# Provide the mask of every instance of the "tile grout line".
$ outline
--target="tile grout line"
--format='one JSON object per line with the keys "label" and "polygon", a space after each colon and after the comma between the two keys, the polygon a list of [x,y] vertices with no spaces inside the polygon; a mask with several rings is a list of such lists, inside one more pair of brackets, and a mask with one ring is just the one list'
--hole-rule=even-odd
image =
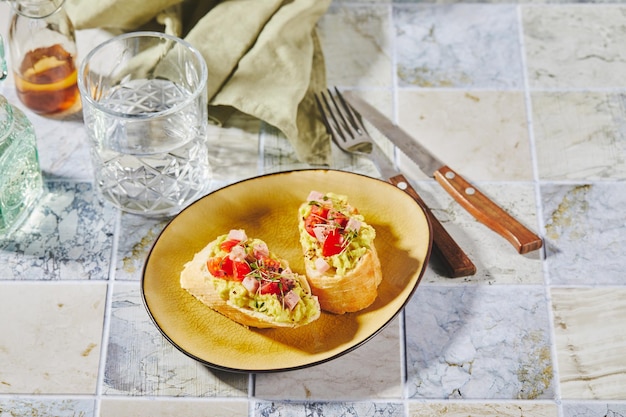
{"label": "tile grout line", "polygon": [[94,406],[94,417],[100,417],[100,408],[104,383],[108,345],[110,334],[110,326],[112,311],[112,301],[116,270],[117,256],[118,247],[121,230],[121,212],[116,209],[116,217],[111,257],[111,263],[109,267],[109,278],[107,284],[107,289],[106,300],[102,332],[100,357],[96,387]]}
{"label": "tile grout line", "polygon": [[[410,417],[410,408],[407,385],[408,371],[406,343],[406,327],[404,309],[402,309],[398,315],[398,331],[400,339],[399,341],[400,369],[400,402],[402,405],[405,417]],[[391,39],[390,57],[391,63],[391,86],[390,84],[392,118],[397,125],[398,121],[398,72],[396,69],[398,64],[396,50],[396,38],[394,13],[395,5],[391,3],[387,5],[387,12],[389,16],[388,27]],[[397,146],[393,146],[393,161],[396,167],[398,166],[398,158],[399,150]]]}
{"label": "tile grout line", "polygon": [[553,379],[552,384],[554,391],[552,399],[556,406],[558,416],[562,416],[563,411],[560,403],[561,399],[557,351],[555,343],[555,336],[554,319],[549,282],[549,272],[547,266],[547,256],[545,238],[545,232],[543,206],[541,195],[541,184],[540,180],[538,154],[534,132],[534,122],[528,64],[526,58],[526,45],[524,40],[523,5],[517,5],[518,32],[522,67],[523,84],[527,117],[527,122],[528,136],[533,172],[533,180],[537,218],[536,224],[544,241],[540,255],[543,277],[543,285],[546,311],[548,322],[548,326],[552,364],[552,375]]}
{"label": "tile grout line", "polygon": [[[410,405],[407,386],[408,376],[407,351],[406,342],[407,344],[407,332],[405,320],[405,309],[402,309],[398,315],[399,323],[398,330],[399,334],[400,362],[400,401],[403,407],[403,416],[410,417]],[[391,83],[390,88],[392,108],[392,118],[397,124],[399,119],[398,110],[399,103],[398,100],[398,90],[399,88],[397,70],[396,37],[395,32],[394,3],[387,4],[388,20],[388,28],[391,40],[390,53],[390,59]],[[393,161],[396,167],[398,166],[399,150],[394,144],[393,149]]]}

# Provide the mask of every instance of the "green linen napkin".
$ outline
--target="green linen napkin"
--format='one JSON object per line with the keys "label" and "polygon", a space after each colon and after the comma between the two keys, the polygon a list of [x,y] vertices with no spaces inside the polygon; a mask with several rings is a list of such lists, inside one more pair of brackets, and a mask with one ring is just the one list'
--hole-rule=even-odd
{"label": "green linen napkin", "polygon": [[240,111],[258,118],[282,131],[293,146],[299,159],[310,164],[327,165],[330,157],[330,144],[329,137],[319,116],[313,94],[326,88],[325,64],[321,47],[315,29],[316,23],[328,8],[331,0],[149,0],[100,0],[96,2],[85,0],[67,0],[66,8],[77,29],[96,28],[134,30],[155,21],[162,25],[165,32],[182,37],[196,47],[205,58],[209,72],[208,85],[209,113],[212,120],[222,124],[233,111]]}

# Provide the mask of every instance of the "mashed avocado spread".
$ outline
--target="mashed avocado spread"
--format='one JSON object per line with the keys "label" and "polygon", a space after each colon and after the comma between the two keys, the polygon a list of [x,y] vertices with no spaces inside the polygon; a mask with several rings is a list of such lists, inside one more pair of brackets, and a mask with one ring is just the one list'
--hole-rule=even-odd
{"label": "mashed avocado spread", "polygon": [[[322,198],[309,201],[307,205],[302,205],[299,211],[300,218],[304,220],[299,222],[301,245],[307,250],[305,255],[308,259],[323,258],[331,268],[325,274],[343,276],[348,271],[354,268],[361,258],[372,246],[376,233],[373,227],[365,222],[364,217],[355,208],[350,206],[347,201],[347,196],[327,192]],[[343,247],[341,252],[328,256],[324,256],[324,244],[321,240],[319,235],[313,236],[307,228],[307,219],[319,217],[313,222],[326,223],[332,223],[331,216],[340,217],[342,215],[352,220],[359,225],[356,229],[343,226],[338,226],[342,231],[342,241]],[[340,213],[326,213],[327,219],[322,218],[324,214],[318,215],[312,212],[319,212],[319,206],[328,207]]]}
{"label": "mashed avocado spread", "polygon": [[[250,283],[247,288],[240,280],[211,276],[212,283],[221,298],[238,307],[266,314],[278,322],[298,322],[305,321],[316,314],[318,309],[316,300],[303,289],[298,279],[281,280],[283,275],[290,276],[282,271],[288,270],[287,264],[268,251],[265,251],[267,260],[263,262],[255,258],[255,248],[266,247],[264,242],[258,239],[246,239],[242,245],[245,251],[245,262],[250,268],[249,277],[255,277],[259,283],[256,290],[251,291]],[[228,240],[228,235],[223,235],[218,237],[208,259],[223,259],[229,256],[230,251],[224,250],[222,244]],[[299,297],[298,302],[290,308],[285,304],[285,294],[290,290]],[[274,293],[262,293],[263,285],[276,280],[278,288]],[[271,264],[275,270],[271,272],[260,270]],[[271,279],[266,278],[271,274]]]}

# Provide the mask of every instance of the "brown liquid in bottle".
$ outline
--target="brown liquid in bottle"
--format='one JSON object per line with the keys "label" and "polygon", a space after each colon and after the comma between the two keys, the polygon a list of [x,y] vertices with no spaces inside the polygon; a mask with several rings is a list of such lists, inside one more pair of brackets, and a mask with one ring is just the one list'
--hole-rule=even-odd
{"label": "brown liquid in bottle", "polygon": [[38,114],[54,114],[69,110],[79,99],[79,91],[77,85],[77,72],[72,55],[59,45],[55,44],[49,47],[37,48],[27,53],[20,67],[20,73],[15,73],[15,84],[19,99],[29,108]]}

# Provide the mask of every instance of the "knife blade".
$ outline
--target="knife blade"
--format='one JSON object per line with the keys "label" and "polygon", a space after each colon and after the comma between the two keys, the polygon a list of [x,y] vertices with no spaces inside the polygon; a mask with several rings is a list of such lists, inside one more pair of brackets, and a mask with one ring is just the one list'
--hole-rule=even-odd
{"label": "knife blade", "polygon": [[399,171],[395,167],[393,163],[387,155],[380,149],[376,143],[372,142],[372,150],[367,156],[371,159],[383,178],[408,194],[422,206],[430,222],[433,236],[433,250],[442,262],[444,267],[452,278],[474,275],[476,272],[476,267],[468,256],[445,229],[411,185],[406,177]]}
{"label": "knife blade", "polygon": [[521,223],[481,192],[468,181],[436,157],[427,149],[367,102],[350,91],[346,91],[342,94],[356,111],[396,145],[399,149],[415,162],[423,172],[432,177],[467,211],[476,219],[503,237],[516,248],[521,255],[541,248],[543,243],[541,238]]}

